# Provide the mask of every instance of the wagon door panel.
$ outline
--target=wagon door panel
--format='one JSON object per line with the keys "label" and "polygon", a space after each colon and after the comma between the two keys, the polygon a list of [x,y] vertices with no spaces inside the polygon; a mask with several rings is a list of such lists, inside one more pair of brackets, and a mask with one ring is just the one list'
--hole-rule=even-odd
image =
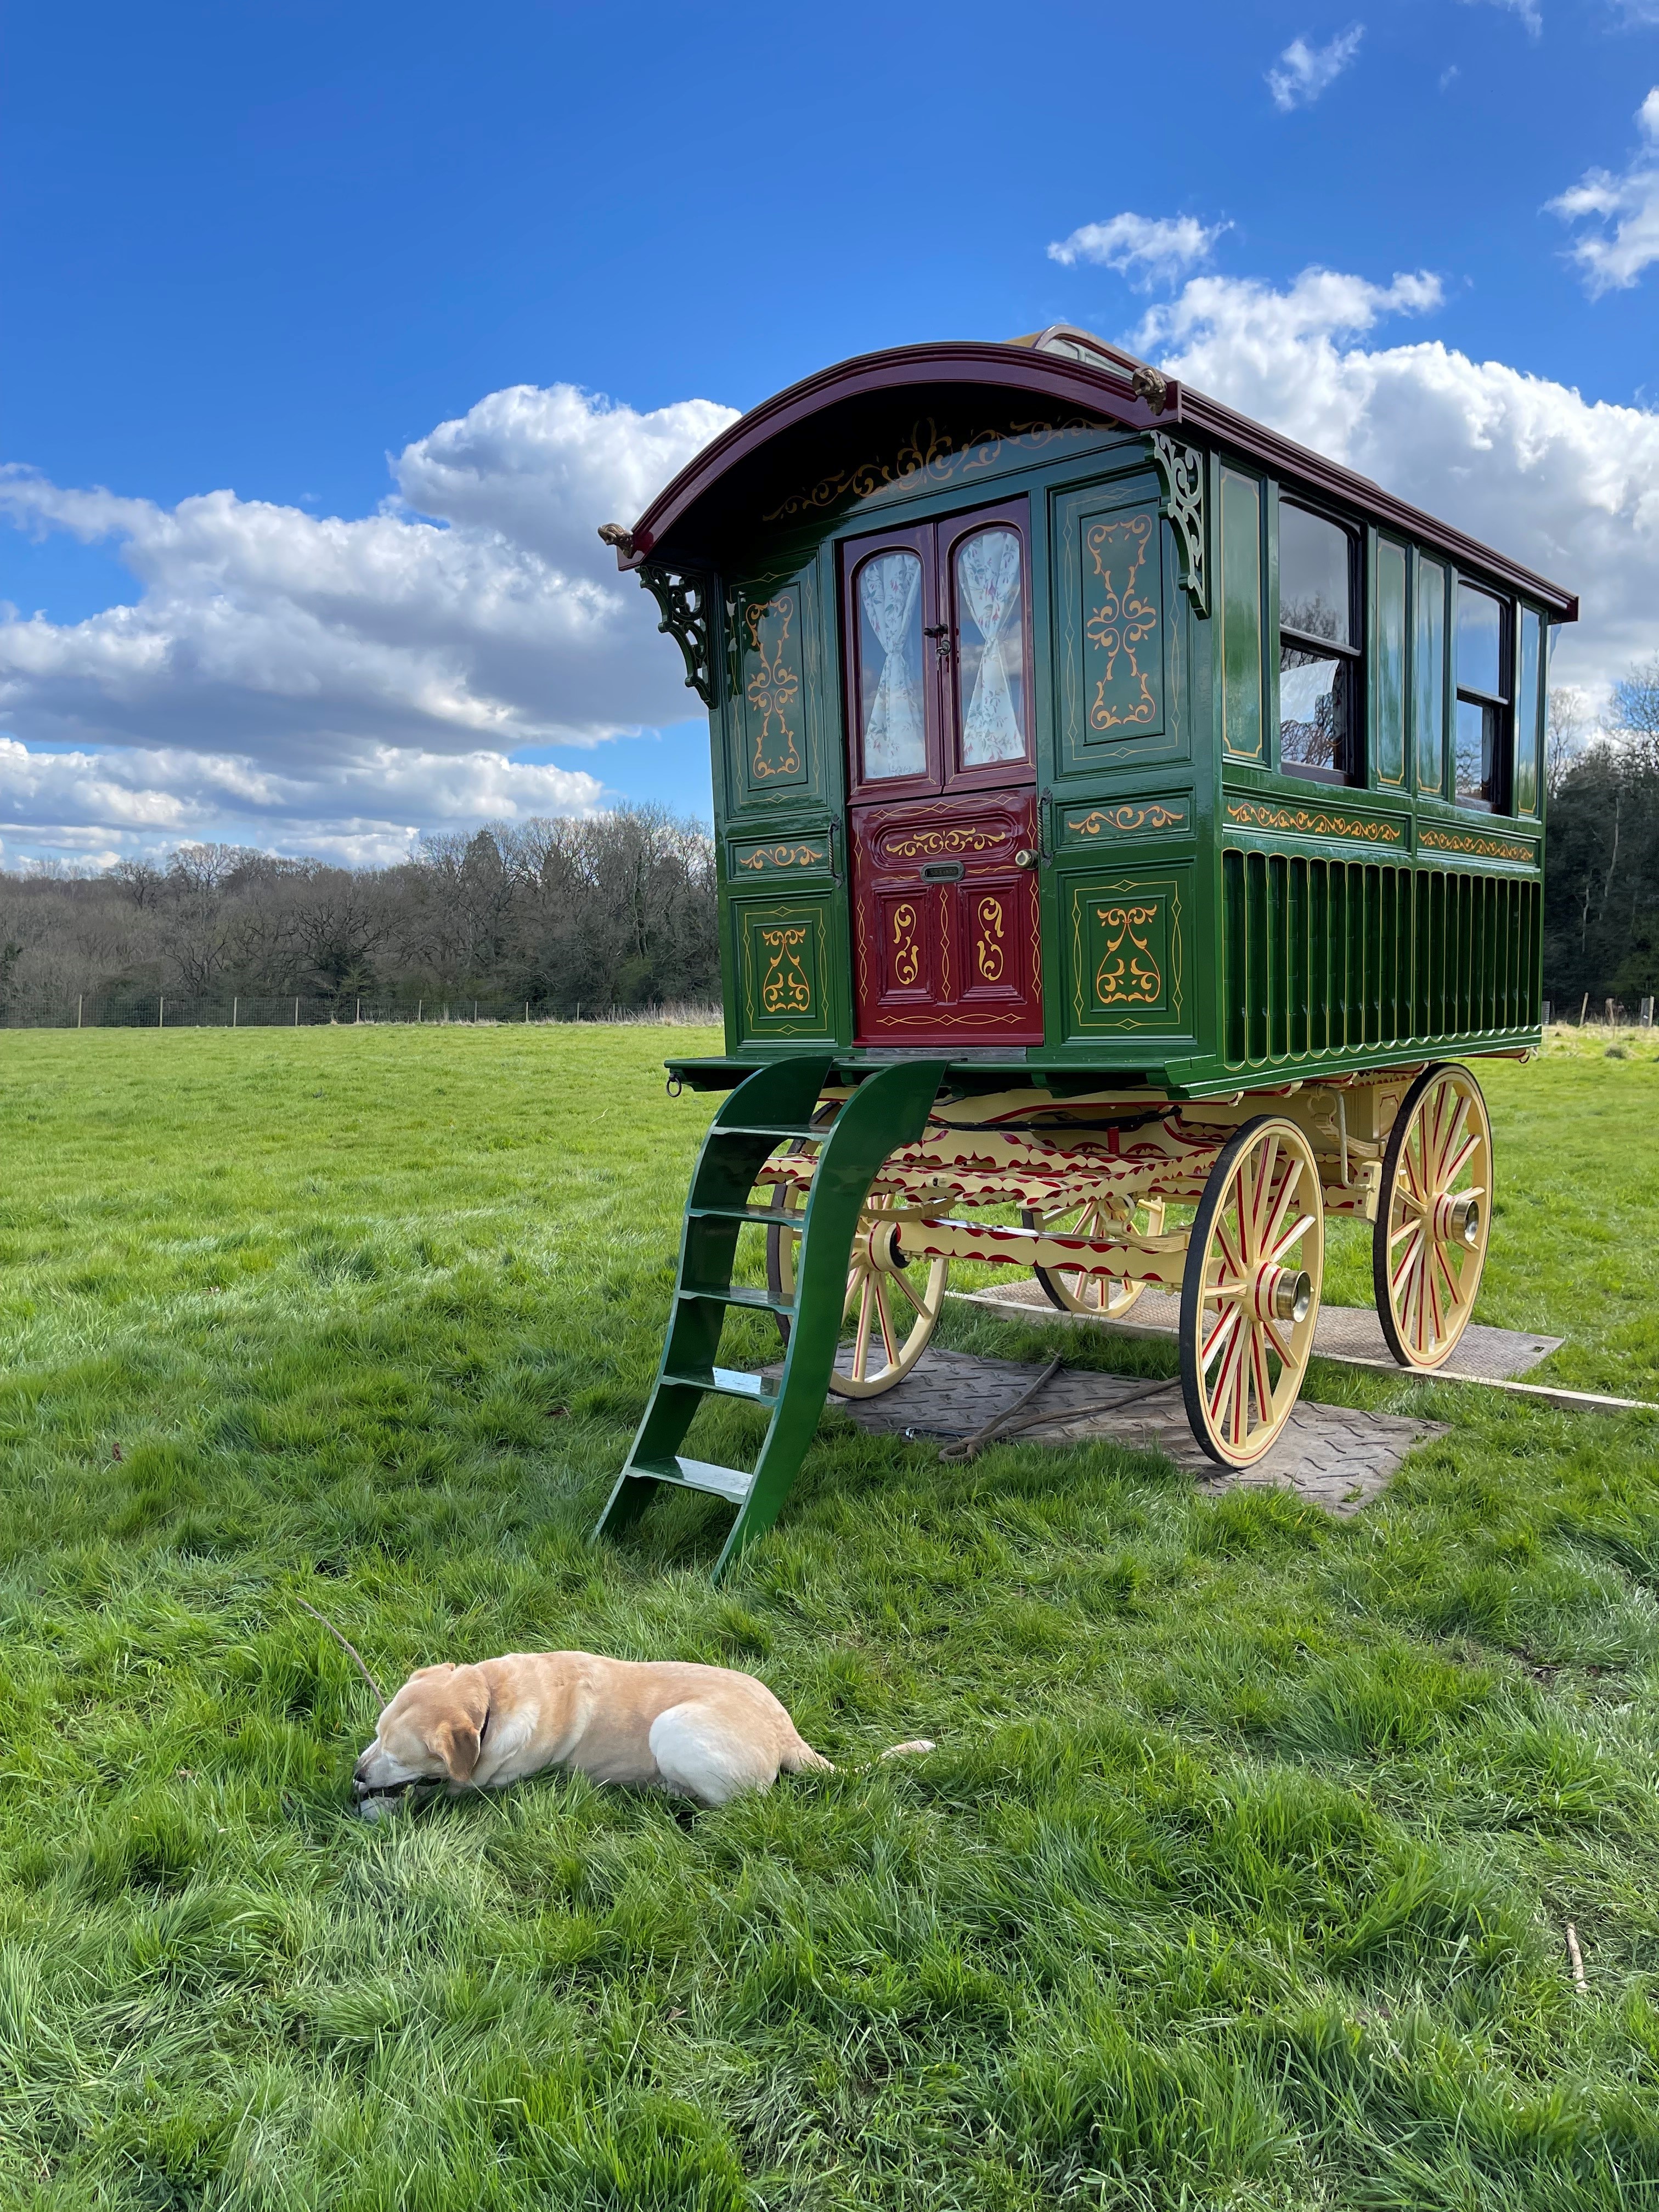
{"label": "wagon door panel", "polygon": [[1028,790],[853,811],[851,830],[858,1033],[861,1042],[1041,1043],[1042,1028],[1036,872],[1016,856],[1035,852],[1037,838],[1035,793]]}

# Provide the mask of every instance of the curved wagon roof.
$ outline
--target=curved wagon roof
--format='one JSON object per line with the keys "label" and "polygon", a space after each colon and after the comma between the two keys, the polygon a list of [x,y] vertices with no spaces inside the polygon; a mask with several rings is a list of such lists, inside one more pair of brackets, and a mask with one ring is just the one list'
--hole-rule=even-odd
{"label": "curved wagon roof", "polygon": [[1577,597],[1466,534],[1396,498],[1375,483],[1274,432],[1083,331],[1058,325],[1033,336],[1000,343],[954,342],[918,343],[862,355],[823,369],[763,401],[708,444],[658,494],[630,530],[606,526],[622,569],[637,568],[649,559],[695,562],[714,556],[730,526],[751,526],[763,496],[775,499],[793,468],[822,476],[823,461],[875,419],[889,421],[919,393],[1030,397],[1139,431],[1183,429],[1325,497],[1346,505],[1543,605],[1555,622],[1577,620]]}

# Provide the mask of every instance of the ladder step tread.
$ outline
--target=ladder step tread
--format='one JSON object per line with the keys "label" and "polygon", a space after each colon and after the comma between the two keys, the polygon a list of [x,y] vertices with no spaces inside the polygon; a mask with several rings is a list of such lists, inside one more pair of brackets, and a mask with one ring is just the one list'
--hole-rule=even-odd
{"label": "ladder step tread", "polygon": [[750,1286],[733,1285],[724,1288],[682,1285],[677,1288],[677,1296],[682,1298],[705,1299],[728,1306],[789,1314],[795,1310],[795,1297]]}
{"label": "ladder step tread", "polygon": [[709,1131],[712,1137],[766,1137],[776,1139],[807,1139],[822,1146],[827,1143],[831,1132],[824,1128],[815,1129],[804,1124],[720,1124]]}
{"label": "ladder step tread", "polygon": [[663,1382],[738,1398],[768,1407],[776,1405],[780,1394],[769,1389],[764,1378],[759,1374],[714,1365],[702,1369],[679,1369],[664,1372]]}
{"label": "ladder step tread", "polygon": [[802,1224],[801,1214],[778,1208],[750,1206],[734,1204],[727,1206],[715,1205],[694,1205],[687,1208],[688,1217],[693,1218],[710,1218],[775,1227],[782,1224],[789,1224],[799,1230]]}
{"label": "ladder step tread", "polygon": [[754,1480],[750,1474],[715,1463],[703,1462],[677,1454],[672,1461],[634,1461],[627,1470],[629,1474],[675,1483],[724,1498],[731,1503],[741,1505],[746,1501]]}

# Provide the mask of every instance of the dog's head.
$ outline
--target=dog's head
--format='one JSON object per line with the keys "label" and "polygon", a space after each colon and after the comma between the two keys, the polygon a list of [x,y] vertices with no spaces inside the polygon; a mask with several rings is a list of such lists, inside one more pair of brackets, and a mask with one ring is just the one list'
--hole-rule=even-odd
{"label": "dog's head", "polygon": [[360,1813],[367,1820],[378,1820],[405,1796],[441,1789],[457,1792],[470,1784],[480,1758],[489,1710],[489,1683],[481,1668],[446,1663],[416,1670],[380,1715],[374,1739],[356,1764],[353,1787]]}

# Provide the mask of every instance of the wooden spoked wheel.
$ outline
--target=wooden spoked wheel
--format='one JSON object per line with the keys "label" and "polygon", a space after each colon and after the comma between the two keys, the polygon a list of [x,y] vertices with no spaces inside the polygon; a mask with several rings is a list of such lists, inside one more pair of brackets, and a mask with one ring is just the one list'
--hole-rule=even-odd
{"label": "wooden spoked wheel", "polygon": [[1322,1278],[1323,1204],[1319,1168],[1307,1139],[1292,1123],[1273,1115],[1246,1121],[1224,1148],[1206,1182],[1192,1227],[1183,1278],[1180,1333],[1181,1376],[1192,1431],[1208,1456],[1224,1465],[1244,1467],[1261,1460],[1278,1437],[1295,1405],[1312,1347]]}
{"label": "wooden spoked wheel", "polygon": [[[1165,1206],[1161,1199],[1135,1204],[1125,1199],[1093,1199],[1085,1205],[1023,1212],[1024,1225],[1061,1234],[1107,1240],[1127,1234],[1159,1235],[1164,1228]],[[1061,1310],[1111,1319],[1123,1315],[1133,1305],[1146,1286],[1143,1283],[1089,1273],[1080,1269],[1033,1267],[1032,1273],[1050,1303]]]}
{"label": "wooden spoked wheel", "polygon": [[[950,1264],[945,1258],[906,1262],[895,1256],[898,1248],[888,1219],[894,1200],[878,1194],[863,1208],[848,1269],[842,1328],[843,1349],[850,1337],[850,1359],[839,1358],[829,1384],[831,1393],[846,1397],[872,1397],[891,1389],[908,1373],[929,1343],[943,1305]],[[781,1218],[779,1227],[768,1229],[768,1278],[774,1294],[793,1295],[796,1259],[806,1192],[797,1185],[775,1185],[772,1204]],[[787,1341],[788,1319],[780,1315],[777,1326]]]}
{"label": "wooden spoked wheel", "polygon": [[1407,1367],[1428,1370],[1443,1364],[1461,1337],[1472,1313],[1487,1249],[1492,1187],[1491,1125],[1479,1084],[1466,1068],[1444,1063],[1423,1071],[1401,1102],[1385,1152],[1373,1244],[1375,1301],[1384,1335],[1395,1358]]}

